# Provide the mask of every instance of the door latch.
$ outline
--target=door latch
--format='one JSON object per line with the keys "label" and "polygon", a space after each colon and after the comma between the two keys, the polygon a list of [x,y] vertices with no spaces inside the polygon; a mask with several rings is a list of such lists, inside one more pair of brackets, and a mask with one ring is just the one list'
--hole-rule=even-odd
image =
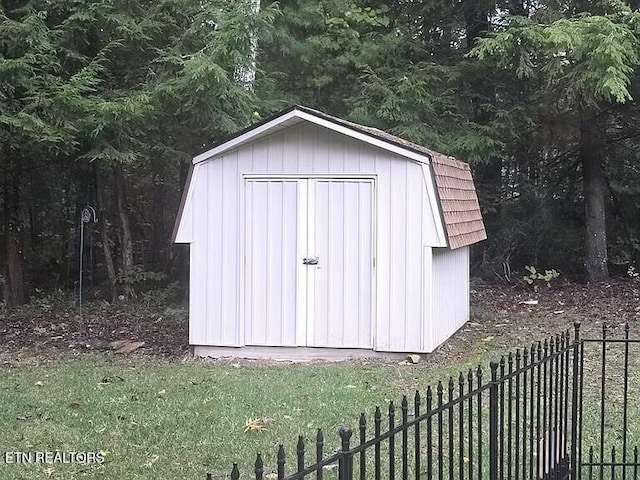
{"label": "door latch", "polygon": [[319,258],[317,257],[313,257],[315,258],[303,258],[303,264],[306,265],[317,265],[319,261]]}

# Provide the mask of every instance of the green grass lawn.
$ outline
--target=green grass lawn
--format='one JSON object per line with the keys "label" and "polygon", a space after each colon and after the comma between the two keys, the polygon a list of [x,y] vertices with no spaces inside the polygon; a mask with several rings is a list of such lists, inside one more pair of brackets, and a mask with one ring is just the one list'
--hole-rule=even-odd
{"label": "green grass lawn", "polygon": [[[325,453],[330,454],[339,447],[338,428],[344,424],[356,428],[360,412],[367,413],[368,435],[371,439],[375,406],[383,408],[383,432],[387,427],[386,411],[390,400],[397,402],[396,425],[401,421],[400,402],[403,394],[412,396],[417,388],[424,398],[427,386],[481,364],[488,379],[488,360],[572,325],[576,312],[559,317],[555,310],[567,308],[569,296],[541,300],[546,315],[530,311],[511,290],[496,297],[497,308],[475,311],[471,323],[433,354],[425,355],[419,365],[367,362],[291,364],[284,363],[179,361],[186,347],[186,328],[166,308],[160,316],[154,304],[122,311],[118,305],[104,309],[94,306],[83,322],[65,313],[23,312],[22,317],[7,317],[0,361],[0,458],[0,480],[35,479],[171,479],[204,480],[207,471],[219,479],[228,478],[233,462],[238,462],[243,478],[250,478],[257,451],[263,454],[266,474],[273,472],[278,443],[284,443],[287,454],[287,473],[294,471],[297,436],[304,435],[307,447],[307,465],[314,463],[316,428],[325,431]],[[584,452],[592,445],[599,451],[601,370],[599,345],[590,345],[586,350],[584,389]],[[620,446],[622,418],[621,345],[608,346],[605,453],[608,459],[612,445]],[[107,460],[102,464],[42,464],[20,465],[6,463],[3,453],[15,451],[104,452]],[[631,347],[628,423],[629,440],[631,447],[640,440],[640,343]],[[76,345],[95,338],[130,338],[148,341],[143,353],[125,357],[104,352],[86,352]],[[243,432],[246,420],[252,418],[267,419],[267,431]],[[598,337],[600,326],[595,322],[583,323],[585,336]],[[612,300],[611,317],[618,315],[619,305]],[[638,338],[638,327],[633,322],[632,337]],[[396,437],[396,449],[400,449],[400,435]],[[73,335],[83,333],[80,341]],[[387,445],[382,444],[383,458]]]}
{"label": "green grass lawn", "polygon": [[[244,473],[251,473],[256,452],[263,452],[268,474],[275,465],[275,452],[279,442],[285,442],[290,470],[295,464],[295,445],[298,435],[304,435],[312,452],[317,427],[324,429],[328,453],[338,447],[337,429],[346,423],[355,427],[360,412],[367,412],[371,423],[375,405],[385,409],[390,400],[399,401],[402,394],[410,394],[471,365],[459,364],[444,368],[390,364],[328,363],[265,365],[255,362],[228,363],[191,361],[179,362],[136,357],[126,358],[109,354],[93,353],[73,356],[65,355],[37,364],[24,363],[2,368],[0,375],[0,451],[106,451],[106,461],[101,465],[58,464],[50,465],[35,464],[29,465],[7,464],[0,458],[0,479],[83,479],[203,479],[207,470],[223,478],[236,460]],[[245,420],[258,417],[270,419],[267,430],[244,433]]]}
{"label": "green grass lawn", "polygon": [[[386,428],[386,409],[389,401],[396,401],[398,423],[400,419],[399,402],[403,394],[412,395],[417,388],[423,395],[427,387],[480,363],[486,366],[490,353],[481,354],[470,363],[456,363],[444,367],[425,364],[408,365],[356,362],[346,363],[276,364],[161,360],[143,356],[124,357],[106,353],[89,353],[78,355],[65,354],[42,360],[22,361],[0,370],[0,452],[27,451],[102,452],[107,460],[102,464],[33,464],[29,465],[7,464],[4,458],[0,459],[0,479],[203,479],[206,472],[212,472],[215,478],[227,478],[232,462],[238,462],[244,479],[251,475],[256,452],[263,452],[267,475],[275,468],[275,452],[280,441],[286,446],[289,473],[295,468],[295,447],[298,434],[307,440],[307,464],[313,463],[315,433],[319,427],[325,432],[325,452],[331,453],[340,445],[336,431],[344,424],[356,427],[360,412],[366,412],[371,433],[375,405],[383,408],[383,432]],[[607,458],[610,446],[620,443],[620,388],[621,356],[612,345],[607,376],[615,387],[608,387],[606,429]],[[597,443],[599,426],[600,372],[597,362],[585,368],[585,447]],[[630,446],[639,440],[640,402],[636,401],[639,386],[640,357],[636,351],[631,364],[629,418]],[[243,432],[248,418],[267,419],[267,431]],[[598,346],[590,346],[589,358],[598,359]]]}

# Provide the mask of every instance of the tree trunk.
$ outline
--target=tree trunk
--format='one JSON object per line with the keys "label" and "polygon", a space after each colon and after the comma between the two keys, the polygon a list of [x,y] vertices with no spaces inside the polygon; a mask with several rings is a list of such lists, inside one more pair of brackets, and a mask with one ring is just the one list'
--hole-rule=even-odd
{"label": "tree trunk", "polygon": [[7,303],[12,306],[23,305],[26,301],[26,296],[24,282],[22,254],[19,237],[19,230],[20,226],[19,215],[19,197],[21,176],[19,170],[19,164],[13,159],[8,159],[6,168],[4,192],[4,204],[5,210],[4,214],[5,240],[6,268],[6,286],[5,291]]}
{"label": "tree trunk", "polygon": [[117,207],[121,230],[121,254],[122,276],[125,280],[124,287],[125,294],[128,296],[136,296],[132,286],[128,281],[132,272],[134,264],[133,257],[133,245],[131,229],[126,194],[124,174],[122,167],[118,165],[114,169],[115,190]]}
{"label": "tree trunk", "polygon": [[[256,72],[256,60],[257,56],[258,40],[256,32],[252,29],[249,33],[249,54],[245,63],[237,66],[234,74],[234,78],[247,89],[252,91],[254,87]],[[257,16],[260,10],[260,0],[248,0],[247,5],[253,16]]]}
{"label": "tree trunk", "polygon": [[608,270],[605,199],[605,185],[602,167],[603,145],[602,139],[603,133],[596,119],[592,117],[586,117],[581,120],[580,129],[580,156],[583,172],[585,207],[586,242],[585,257],[585,265],[589,282],[600,282],[608,279],[609,275]]}
{"label": "tree trunk", "polygon": [[22,253],[20,247],[19,241],[13,229],[8,231],[7,240],[7,281],[9,297],[9,304],[13,306],[21,305],[25,303],[26,299],[24,284],[22,262]]}
{"label": "tree trunk", "polygon": [[98,166],[95,167],[96,191],[96,196],[98,208],[98,220],[101,226],[100,231],[102,247],[108,279],[111,301],[115,301],[117,295],[116,286],[116,272],[111,251],[110,240],[109,226],[107,218],[107,210],[105,205],[103,181]]}
{"label": "tree trunk", "polygon": [[490,30],[490,16],[493,12],[495,8],[495,2],[488,0],[464,0],[462,5],[464,14],[465,23],[467,48],[471,49],[482,35]]}
{"label": "tree trunk", "polygon": [[[484,158],[480,161],[474,162],[473,169],[474,178],[482,201],[482,206],[485,210],[484,219],[488,231],[495,232],[500,228],[501,220],[502,173],[503,169],[502,159],[496,156],[489,158]],[[491,29],[490,19],[496,10],[495,0],[464,0],[462,4],[465,24],[467,49],[473,48],[481,37],[486,35]],[[471,109],[471,120],[480,125],[488,125],[492,119],[492,115],[485,105],[495,103],[495,90],[492,84],[487,84],[483,74],[477,76],[483,80],[472,86],[472,93],[469,98]]]}
{"label": "tree trunk", "polygon": [[509,12],[511,15],[515,15],[528,17],[529,14],[528,7],[523,0],[509,0]]}
{"label": "tree trunk", "polygon": [[151,257],[153,268],[158,271],[164,271],[168,262],[167,248],[168,242],[168,238],[166,224],[166,192],[165,179],[166,165],[164,159],[159,158],[152,161],[152,173],[153,177],[152,182],[153,187],[152,208],[152,217],[151,222],[153,226],[152,248]]}

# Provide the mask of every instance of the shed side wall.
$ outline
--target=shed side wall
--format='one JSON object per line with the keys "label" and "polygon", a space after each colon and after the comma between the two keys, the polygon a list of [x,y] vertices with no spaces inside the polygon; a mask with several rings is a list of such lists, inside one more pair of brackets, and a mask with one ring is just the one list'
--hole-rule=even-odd
{"label": "shed side wall", "polygon": [[[361,174],[376,176],[376,267],[374,275],[376,298],[374,325],[374,349],[384,351],[424,351],[421,321],[423,310],[422,256],[424,244],[438,238],[425,185],[424,172],[419,164],[405,158],[314,125],[304,123],[286,129],[198,165],[206,174],[198,176],[199,182],[194,193],[194,243],[192,247],[191,304],[191,343],[198,345],[242,345],[244,341],[243,310],[241,299],[243,278],[243,200],[242,196],[243,174],[274,175],[284,174],[319,175]],[[207,268],[206,279],[200,271],[204,264]]]}
{"label": "shed side wall", "polygon": [[462,326],[469,319],[469,246],[456,249],[434,248],[432,268],[433,274],[432,334],[429,351],[432,351],[446,340]]}
{"label": "shed side wall", "polygon": [[193,242],[190,246],[190,260],[189,329],[190,344],[206,338],[207,314],[206,292],[208,287],[207,278],[208,236],[208,216],[202,214],[206,212],[208,185],[207,176],[202,173],[207,171],[203,166],[198,165],[194,167],[192,202],[187,207],[192,211],[187,214],[192,218],[192,236]]}

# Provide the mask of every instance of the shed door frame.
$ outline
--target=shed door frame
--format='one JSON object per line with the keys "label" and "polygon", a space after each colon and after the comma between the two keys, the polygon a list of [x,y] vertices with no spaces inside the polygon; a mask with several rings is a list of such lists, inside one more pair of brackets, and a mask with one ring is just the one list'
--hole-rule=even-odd
{"label": "shed door frame", "polygon": [[[239,176],[240,209],[241,213],[239,244],[240,249],[238,287],[241,293],[238,299],[240,316],[239,321],[238,336],[240,346],[246,344],[245,326],[246,322],[245,301],[246,288],[245,281],[246,252],[245,247],[245,221],[247,213],[245,195],[246,188],[248,181],[324,180],[347,181],[359,181],[371,183],[372,194],[371,217],[371,250],[373,254],[371,276],[371,326],[370,348],[376,350],[377,310],[377,276],[376,259],[378,255],[377,246],[377,175],[349,174],[323,174],[319,173],[303,174],[243,174]],[[307,315],[313,315],[313,302],[306,301],[312,287],[312,282],[301,281],[302,276],[309,267],[303,266],[301,260],[308,252],[302,249],[299,241],[296,254],[297,258],[296,279],[297,290],[296,307],[296,342],[298,346],[306,346],[313,342],[312,333],[307,327],[309,322],[314,320]],[[304,233],[308,227],[307,222],[302,222],[300,216],[308,215],[307,211],[310,207],[309,202],[314,200],[309,193],[309,185],[313,182],[304,181],[298,183],[298,234],[310,235],[309,232]]]}

